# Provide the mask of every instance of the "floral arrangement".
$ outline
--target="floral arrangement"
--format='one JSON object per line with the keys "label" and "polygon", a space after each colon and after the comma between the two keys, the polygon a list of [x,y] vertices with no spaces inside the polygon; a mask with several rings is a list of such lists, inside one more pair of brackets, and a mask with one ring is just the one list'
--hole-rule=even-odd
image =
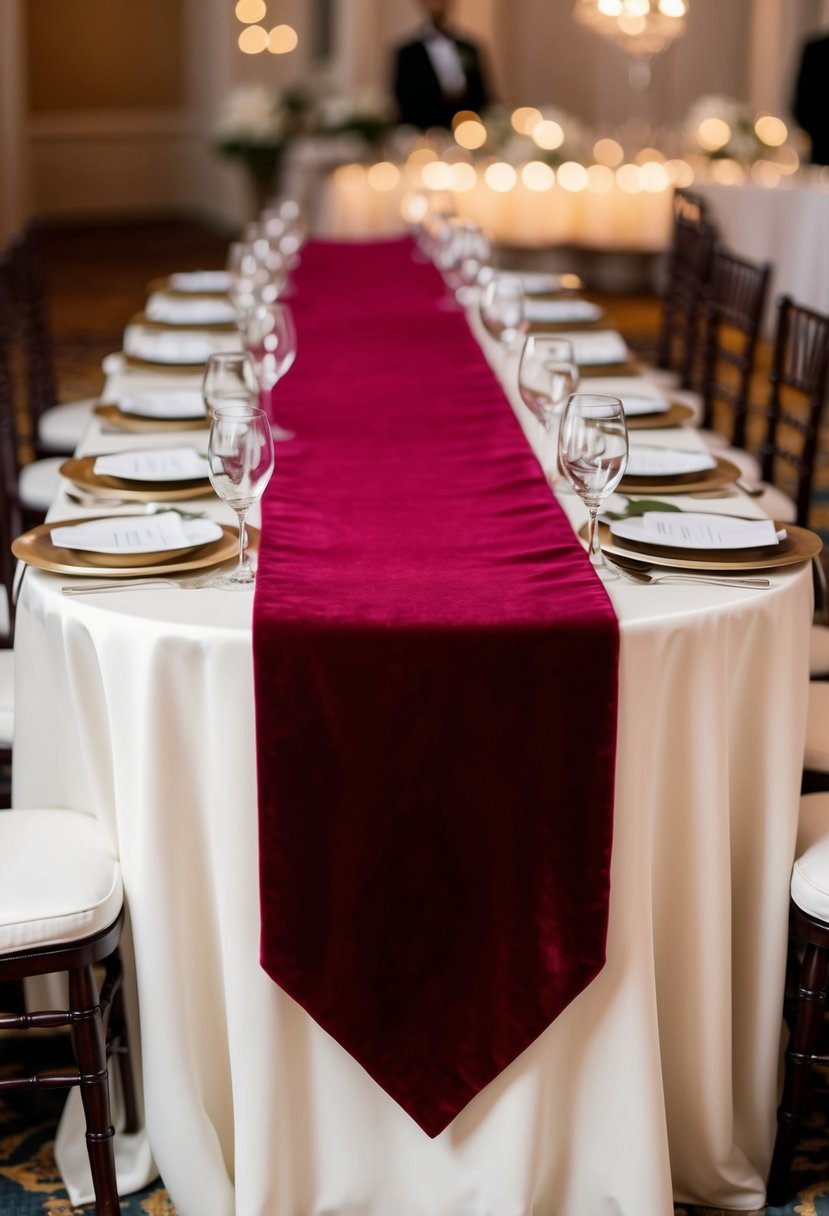
{"label": "floral arrangement", "polygon": [[755,132],[755,114],[746,103],[724,95],[704,95],[696,101],[687,115],[685,129],[689,150],[713,160],[732,159],[744,164],[753,162],[769,151]]}
{"label": "floral arrangement", "polygon": [[364,89],[347,94],[322,98],[317,104],[315,114],[315,127],[318,133],[329,135],[351,134],[357,136],[366,144],[373,147],[379,144],[394,125],[395,119],[395,105],[391,98],[370,89]]}
{"label": "floral arrangement", "polygon": [[214,145],[219,152],[242,162],[248,173],[257,196],[264,195],[272,188],[282,158],[289,142],[305,130],[309,105],[304,95],[297,91],[278,91],[262,83],[239,87],[226,98],[219,112],[213,130]]}

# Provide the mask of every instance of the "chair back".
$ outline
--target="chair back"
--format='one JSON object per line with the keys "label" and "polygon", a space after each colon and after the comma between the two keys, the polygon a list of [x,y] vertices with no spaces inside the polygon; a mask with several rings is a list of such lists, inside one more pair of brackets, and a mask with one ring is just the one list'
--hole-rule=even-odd
{"label": "chair back", "polygon": [[26,400],[31,441],[38,456],[43,454],[38,445],[38,426],[42,413],[58,404],[58,394],[44,257],[42,247],[42,236],[36,225],[30,225],[22,238],[13,245],[11,257],[13,298],[20,325],[26,385]]}
{"label": "chair back", "polygon": [[[781,296],[777,303],[778,309],[766,420],[766,432],[760,451],[763,479],[777,485],[786,480],[785,470],[794,473],[793,495],[797,508],[796,522],[802,526],[808,526],[815,462],[829,374],[829,316],[796,304],[790,296]],[[792,489],[784,484],[780,487],[791,493]]]}
{"label": "chair back", "polygon": [[13,610],[12,593],[15,565],[11,552],[11,541],[22,532],[22,521],[17,489],[18,482],[17,445],[14,410],[14,395],[11,368],[12,314],[8,263],[0,258],[0,580],[8,602],[8,621],[13,623]]}
{"label": "chair back", "polygon": [[710,287],[705,309],[705,339],[703,365],[703,426],[724,433],[731,444],[742,449],[746,446],[746,428],[751,384],[771,268],[769,263],[757,263],[739,257],[719,247],[712,259]]}
{"label": "chair back", "polygon": [[685,191],[677,191],[674,196],[674,222],[672,243],[668,253],[666,283],[664,288],[660,329],[657,345],[657,366],[678,372],[681,386],[687,388],[695,387],[702,318],[716,239],[716,229],[705,219],[705,205],[702,199]]}

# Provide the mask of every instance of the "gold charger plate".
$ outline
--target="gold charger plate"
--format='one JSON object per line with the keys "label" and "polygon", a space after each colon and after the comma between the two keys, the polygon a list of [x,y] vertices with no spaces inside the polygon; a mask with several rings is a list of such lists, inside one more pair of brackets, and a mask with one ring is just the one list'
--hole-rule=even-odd
{"label": "gold charger plate", "polygon": [[101,497],[130,499],[137,502],[185,500],[204,496],[213,493],[208,478],[170,483],[166,482],[136,481],[94,473],[95,455],[78,458],[71,458],[63,462],[59,469],[60,475],[71,481],[80,488]]}
{"label": "gold charger plate", "polygon": [[656,493],[661,494],[679,494],[723,488],[731,484],[740,477],[740,469],[730,462],[717,457],[715,467],[704,472],[675,476],[663,482],[656,477],[623,477],[617,488],[620,492],[645,496]]}
{"label": "gold charger plate", "polygon": [[[91,555],[54,545],[49,536],[54,528],[89,522],[89,518],[54,521],[40,525],[15,539],[12,544],[12,551],[15,557],[29,565],[51,572],[70,575],[113,578],[160,575],[175,575],[219,565],[235,557],[238,552],[238,528],[222,525],[222,537],[199,548],[195,556],[190,549],[178,557],[162,553],[143,554],[147,565],[106,565],[100,560],[112,555]],[[249,549],[258,546],[259,530],[246,525]]]}
{"label": "gold charger plate", "polygon": [[148,318],[145,312],[141,311],[133,315],[129,323],[158,331],[166,331],[175,332],[182,329],[197,331],[203,331],[234,332],[237,328],[234,322],[201,322],[195,323],[191,321],[180,322],[158,321]]}
{"label": "gold charger plate", "polygon": [[194,418],[182,419],[151,418],[124,412],[114,403],[103,402],[95,408],[94,413],[108,424],[132,433],[154,433],[167,431],[203,430],[209,428],[209,420],[206,415],[203,419]]}
{"label": "gold charger plate", "polygon": [[627,424],[628,430],[646,430],[670,428],[679,426],[694,417],[694,410],[689,406],[676,402],[671,402],[669,409],[661,413],[642,415],[627,418]]}
{"label": "gold charger plate", "polygon": [[529,320],[528,333],[538,332],[543,333],[554,333],[571,330],[580,331],[587,331],[607,328],[607,318],[603,313],[600,317],[583,320],[557,321],[539,321]]}
{"label": "gold charger plate", "polygon": [[637,360],[632,355],[623,362],[579,365],[580,378],[583,380],[597,377],[626,376],[636,376],[641,374],[641,369]]}
{"label": "gold charger plate", "polygon": [[[635,542],[613,536],[609,525],[599,524],[599,539],[603,551],[633,565],[660,566],[682,569],[742,572],[797,564],[808,561],[821,552],[823,545],[820,537],[810,530],[774,520],[776,529],[785,529],[788,537],[777,545],[747,550],[699,550],[681,549],[659,546],[645,546]],[[578,534],[585,540],[587,535],[585,524]]]}
{"label": "gold charger plate", "polygon": [[188,363],[176,363],[172,362],[145,360],[121,351],[125,367],[135,370],[147,371],[157,373],[188,374],[192,375],[198,373],[205,367],[206,359]]}

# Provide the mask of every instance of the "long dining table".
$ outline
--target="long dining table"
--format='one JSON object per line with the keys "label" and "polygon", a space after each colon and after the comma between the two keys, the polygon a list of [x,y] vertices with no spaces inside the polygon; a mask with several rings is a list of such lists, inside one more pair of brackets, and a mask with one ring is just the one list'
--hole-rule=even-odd
{"label": "long dining table", "polygon": [[[88,810],[101,820],[122,863],[138,1004],[146,1137],[173,1203],[182,1216],[387,1216],[572,1216],[583,1211],[668,1216],[675,1200],[748,1210],[761,1206],[774,1135],[790,870],[794,850],[807,695],[811,580],[808,563],[769,571],[769,588],[615,583],[607,588],[619,629],[618,725],[606,961],[596,977],[438,1133],[430,1135],[260,965],[258,802],[250,593],[158,586],[79,596],[62,593],[83,580],[30,567],[23,578],[17,611],[14,797],[17,806],[64,806]],[[505,414],[543,464],[543,433],[516,391],[516,354],[491,340],[471,311],[468,322],[501,389]],[[166,445],[171,437],[118,433],[96,416],[82,445],[81,454]],[[71,1144],[76,1112],[69,1107],[58,1140],[58,1158],[74,1203],[90,1197],[82,1162]],[[138,371],[115,359],[103,397],[172,383],[170,373]],[[737,516],[759,516],[756,502],[732,487],[705,508]],[[137,1150],[121,1159],[121,1181],[135,1187],[148,1180],[152,1166]],[[64,484],[49,518],[94,515],[71,501]],[[559,490],[559,502],[576,529],[586,516],[577,496]],[[283,411],[276,386],[277,417],[302,436],[301,402]],[[702,444],[692,427],[670,431],[670,445],[695,450]],[[330,425],[348,427],[348,394],[360,386],[345,386]],[[195,508],[227,522],[227,507],[207,496]],[[699,500],[677,494],[675,505],[699,510]],[[667,433],[643,431],[643,441],[658,443]],[[197,386],[198,378],[178,375],[176,386]]]}

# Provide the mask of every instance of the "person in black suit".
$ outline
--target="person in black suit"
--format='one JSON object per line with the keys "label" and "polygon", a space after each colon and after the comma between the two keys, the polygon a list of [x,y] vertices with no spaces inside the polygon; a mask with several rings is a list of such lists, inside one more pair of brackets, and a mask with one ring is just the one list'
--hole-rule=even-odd
{"label": "person in black suit", "polygon": [[479,113],[490,101],[480,52],[475,44],[456,35],[447,22],[450,0],[419,0],[427,19],[417,37],[397,48],[394,63],[394,93],[397,101],[400,122],[424,130],[431,127],[451,127],[453,117],[458,111],[467,110]]}
{"label": "person in black suit", "polygon": [[811,163],[824,165],[829,164],[829,34],[808,41],[803,48],[796,84],[793,110],[796,120],[812,141]]}

